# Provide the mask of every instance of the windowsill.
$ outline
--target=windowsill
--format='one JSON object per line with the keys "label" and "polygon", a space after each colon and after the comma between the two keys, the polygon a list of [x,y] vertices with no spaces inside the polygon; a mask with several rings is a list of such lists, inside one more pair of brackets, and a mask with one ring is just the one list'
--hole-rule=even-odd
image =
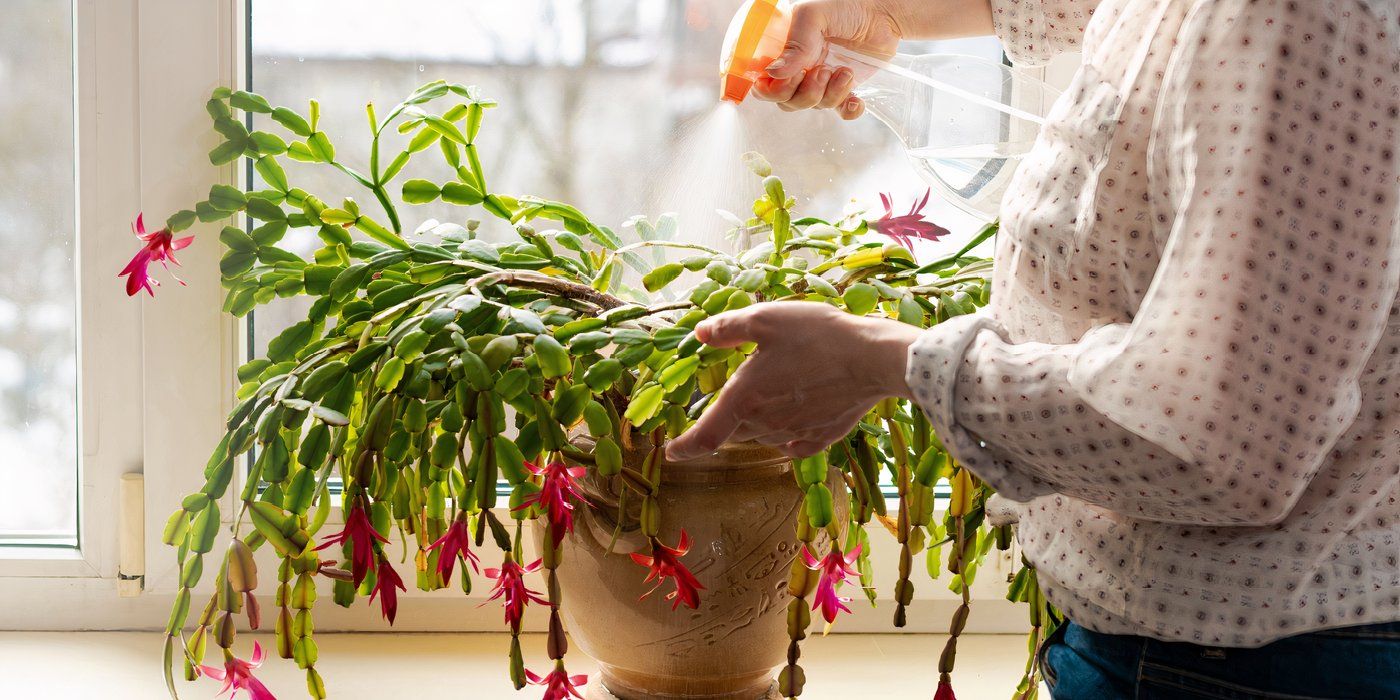
{"label": "windowsill", "polygon": [[[318,634],[319,660],[317,664],[332,697],[345,699],[402,697],[408,688],[471,689],[468,694],[477,698],[536,697],[533,693],[518,695],[512,689],[504,666],[509,636],[502,634],[375,634]],[[2,632],[0,636],[0,683],[6,696],[65,698],[103,697],[120,699],[165,697],[166,693],[158,668],[161,635],[154,633],[104,632],[70,633]],[[945,639],[942,635],[845,635],[812,636],[804,645],[803,661],[807,676],[806,700],[866,697],[930,697],[937,682],[936,661]],[[1010,698],[1025,666],[1025,638],[1020,635],[965,635],[958,647],[956,690],[961,698]],[[278,697],[304,697],[305,677],[292,661],[270,658],[257,674]],[[527,667],[545,668],[543,635],[527,635],[523,642]],[[191,684],[176,680],[183,697],[211,698],[220,685],[211,679]],[[575,648],[570,657],[569,671],[592,674],[597,666]],[[266,650],[273,644],[270,635],[258,636]]]}

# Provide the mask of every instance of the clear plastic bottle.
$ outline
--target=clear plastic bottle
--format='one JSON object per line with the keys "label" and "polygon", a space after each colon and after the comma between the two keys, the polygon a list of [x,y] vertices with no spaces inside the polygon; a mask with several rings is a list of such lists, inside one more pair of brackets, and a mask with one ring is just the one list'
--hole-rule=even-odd
{"label": "clear plastic bottle", "polygon": [[[920,176],[954,204],[974,215],[987,220],[997,217],[1001,198],[1022,156],[1032,147],[1047,111],[1059,93],[1032,75],[1008,65],[976,57],[950,54],[895,55],[884,60],[835,44],[828,44],[821,61],[830,67],[849,67],[856,81],[854,93],[865,101],[867,110],[896,133]],[[726,37],[721,66],[723,99],[741,102],[768,63],[777,57],[786,41],[791,15],[787,0],[749,0],[737,13]]]}

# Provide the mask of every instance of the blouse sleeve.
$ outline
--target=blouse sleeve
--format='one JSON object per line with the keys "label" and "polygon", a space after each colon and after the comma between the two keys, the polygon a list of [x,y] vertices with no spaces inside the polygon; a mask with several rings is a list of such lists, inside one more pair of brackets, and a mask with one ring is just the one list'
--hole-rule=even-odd
{"label": "blouse sleeve", "polygon": [[1222,1],[1203,3],[1188,20],[1164,88],[1154,157],[1165,157],[1173,227],[1151,287],[1132,322],[1099,327],[1072,344],[1009,343],[997,324],[983,315],[955,318],[926,332],[911,348],[907,380],[950,452],[1002,494],[1017,501],[1059,492],[1135,518],[1195,525],[1263,525],[1284,519],[1358,413],[1360,374],[1386,331],[1400,285],[1400,186],[1394,156],[1400,107],[1400,71],[1395,42],[1345,3],[1302,3],[1305,21],[1279,22],[1274,2]]}
{"label": "blouse sleeve", "polygon": [[1084,31],[1100,0],[991,0],[994,30],[1009,58],[1017,65],[1041,65],[1060,53],[1080,51]]}

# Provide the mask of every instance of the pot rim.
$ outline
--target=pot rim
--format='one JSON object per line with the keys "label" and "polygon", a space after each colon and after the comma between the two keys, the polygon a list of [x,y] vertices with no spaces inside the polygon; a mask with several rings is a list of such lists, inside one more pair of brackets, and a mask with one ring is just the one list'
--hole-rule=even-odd
{"label": "pot rim", "polygon": [[[755,442],[726,443],[712,453],[684,462],[673,462],[663,459],[662,484],[706,484],[731,483],[771,478],[776,474],[785,474],[793,469],[792,460],[775,449]],[[583,464],[594,464],[593,451],[597,439],[586,434],[573,435],[570,441],[581,452],[568,454],[568,459]],[[645,454],[645,449],[634,447],[630,454],[624,454],[624,463],[630,465],[641,460]],[[637,441],[639,445],[650,445],[645,439]]]}

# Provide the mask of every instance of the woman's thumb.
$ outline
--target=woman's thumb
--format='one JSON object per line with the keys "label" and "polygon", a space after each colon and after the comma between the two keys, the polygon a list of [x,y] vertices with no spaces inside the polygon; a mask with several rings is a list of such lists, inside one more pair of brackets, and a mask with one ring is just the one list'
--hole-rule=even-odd
{"label": "woman's thumb", "polygon": [[719,348],[735,347],[744,343],[757,341],[752,323],[755,306],[723,313],[701,322],[695,329],[697,339],[709,346]]}
{"label": "woman's thumb", "polygon": [[793,78],[815,65],[819,60],[826,40],[825,32],[829,24],[829,11],[824,2],[798,4],[793,7],[793,15],[787,42],[781,55],[768,65],[766,71],[772,78],[779,79]]}

